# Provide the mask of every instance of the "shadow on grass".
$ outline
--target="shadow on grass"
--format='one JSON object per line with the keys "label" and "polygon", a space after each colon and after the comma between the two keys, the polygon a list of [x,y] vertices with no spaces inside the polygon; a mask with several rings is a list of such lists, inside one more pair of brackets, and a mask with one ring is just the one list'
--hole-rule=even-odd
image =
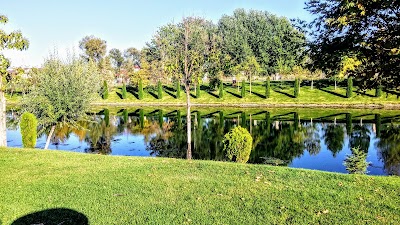
{"label": "shadow on grass", "polygon": [[138,90],[136,87],[128,86],[127,87],[127,92],[132,94],[132,96],[133,94],[135,98],[139,99]]}
{"label": "shadow on grass", "polygon": [[216,98],[220,98],[219,97],[218,95],[211,92],[212,91],[207,91],[207,93]]}
{"label": "shadow on grass", "polygon": [[396,95],[398,100],[400,97],[400,92],[398,92],[390,90],[384,90],[386,93],[386,97],[388,97],[388,94]]}
{"label": "shadow on grass", "polygon": [[241,95],[235,93],[230,91],[226,90],[226,92],[238,98],[242,98]]}
{"label": "shadow on grass", "polygon": [[117,92],[116,91],[117,96],[121,99],[123,99],[122,96],[122,94]]}
{"label": "shadow on grass", "polygon": [[282,91],[276,89],[272,90],[274,91],[281,94],[285,95],[291,98],[295,98],[295,96]]}
{"label": "shadow on grass", "polygon": [[374,95],[368,94],[364,92],[358,91],[359,90],[355,91],[355,93],[365,96],[372,97],[376,97]]}
{"label": "shadow on grass", "polygon": [[[250,93],[253,94],[261,98],[264,98],[265,100],[266,96],[261,94],[260,94],[253,91]],[[249,93],[251,92],[249,91],[248,91]]]}
{"label": "shadow on grass", "polygon": [[156,99],[158,99],[158,95],[152,91],[150,90],[148,90],[148,93]]}
{"label": "shadow on grass", "polygon": [[166,89],[164,90],[165,92],[166,93],[172,97],[176,99],[178,97],[174,94],[172,94],[174,93],[170,91]]}
{"label": "shadow on grass", "polygon": [[61,208],[56,208],[52,209],[49,209],[32,213],[24,216],[14,221],[11,225],[17,225],[38,224],[51,224],[75,225],[89,225],[89,221],[87,217],[83,214],[71,209]]}
{"label": "shadow on grass", "polygon": [[344,98],[348,98],[346,96],[332,91],[320,88],[318,89],[320,90],[327,93],[340,97]]}

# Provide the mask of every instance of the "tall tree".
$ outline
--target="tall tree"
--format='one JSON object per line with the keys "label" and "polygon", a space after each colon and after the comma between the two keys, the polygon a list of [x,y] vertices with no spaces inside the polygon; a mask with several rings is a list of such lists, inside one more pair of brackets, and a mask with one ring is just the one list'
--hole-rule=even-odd
{"label": "tall tree", "polygon": [[361,61],[360,66],[350,74],[362,80],[361,84],[363,88],[372,88],[381,84],[389,88],[400,88],[400,75],[398,72],[400,69],[400,40],[399,36],[400,28],[400,1],[378,0],[369,1],[351,0],[344,1],[330,0],[309,0],[306,4],[306,9],[316,16],[315,20],[310,24],[312,41],[310,44],[311,57],[315,62],[315,66],[321,69],[328,74],[337,74],[344,57],[354,57]]}
{"label": "tall tree", "polygon": [[190,90],[195,81],[201,76],[205,69],[204,69],[206,61],[207,45],[209,38],[208,29],[210,22],[201,18],[193,17],[187,17],[177,24],[169,24],[160,28],[154,37],[151,43],[149,43],[146,50],[152,58],[161,61],[160,65],[164,68],[164,72],[168,67],[175,78],[180,80],[181,75],[186,92],[187,100],[187,158],[192,159],[191,138],[191,111]]}
{"label": "tall tree", "polygon": [[101,60],[106,54],[106,50],[107,46],[105,41],[92,35],[90,36],[86,36],[79,42],[79,46],[82,51],[84,52],[83,57],[87,60],[92,60],[98,64]]}
{"label": "tall tree", "polygon": [[130,61],[134,62],[132,63],[137,63],[139,64],[140,62],[140,58],[141,54],[139,50],[133,47],[131,47],[127,49],[124,52],[124,56],[125,60]]}
{"label": "tall tree", "polygon": [[121,51],[118,49],[114,48],[109,51],[109,55],[114,65],[115,70],[118,72],[119,72],[124,61],[124,57],[122,55]]}
{"label": "tall tree", "polygon": [[[7,68],[11,65],[8,59],[3,56],[2,51],[6,49],[26,50],[29,45],[29,41],[23,37],[21,31],[15,31],[7,34],[4,30],[0,29],[0,147],[7,146],[6,133],[6,115],[5,117],[6,109],[6,100],[4,95],[3,84],[3,80],[7,72]],[[4,15],[0,15],[0,24],[5,24],[8,22],[8,18]]]}
{"label": "tall tree", "polygon": [[287,18],[276,16],[267,12],[255,10],[247,11],[243,9],[236,9],[232,16],[224,15],[219,21],[218,28],[223,38],[223,42],[222,53],[230,55],[234,64],[241,64],[249,57],[254,56],[260,65],[262,70],[269,74],[280,72],[286,67],[288,71],[294,66],[298,64],[303,60],[305,41],[305,35],[298,29],[293,26]]}

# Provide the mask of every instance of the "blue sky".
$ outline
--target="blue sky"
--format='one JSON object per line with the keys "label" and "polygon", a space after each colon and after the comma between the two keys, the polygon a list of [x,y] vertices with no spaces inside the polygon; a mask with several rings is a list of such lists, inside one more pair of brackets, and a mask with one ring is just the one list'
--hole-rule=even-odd
{"label": "blue sky", "polygon": [[129,47],[141,48],[152,36],[160,26],[173,21],[178,22],[185,16],[200,16],[217,22],[220,17],[225,14],[231,14],[237,8],[253,9],[267,11],[280,16],[310,20],[311,16],[304,9],[304,0],[198,0],[173,0],[167,1],[153,0],[141,1],[115,0],[111,1],[101,0],[17,0],[0,0],[0,13],[8,16],[9,22],[6,26],[0,25],[2,29],[10,30],[20,30],[31,41],[29,50],[22,52],[4,50],[6,57],[10,58],[13,66],[40,66],[43,62],[45,57],[56,49],[62,57],[68,51],[80,54],[78,43],[85,35],[94,35],[107,41],[107,49],[116,48],[123,50]]}

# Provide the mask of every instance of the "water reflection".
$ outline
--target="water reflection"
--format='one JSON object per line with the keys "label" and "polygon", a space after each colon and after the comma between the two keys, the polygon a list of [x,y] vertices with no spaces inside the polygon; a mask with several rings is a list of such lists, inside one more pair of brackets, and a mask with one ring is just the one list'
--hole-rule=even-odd
{"label": "water reflection", "polygon": [[[249,163],[265,163],[341,172],[346,172],[342,163],[346,154],[350,153],[350,148],[359,147],[368,154],[368,158],[373,164],[368,170],[373,174],[387,174],[400,175],[400,112],[365,114],[361,112],[332,112],[328,113],[312,112],[302,112],[286,110],[210,110],[198,109],[192,111],[192,146],[194,159],[226,160],[222,145],[223,136],[232,128],[239,125],[248,129],[253,137],[253,148],[250,156]],[[82,121],[74,126],[57,126],[51,141],[53,149],[60,149],[99,154],[154,156],[182,158],[186,158],[186,117],[184,110],[176,109],[106,109],[90,114],[88,121]],[[8,138],[12,146],[20,146],[18,127],[19,115],[18,111],[10,111],[7,116]],[[50,129],[44,129],[40,136],[38,143],[48,135]]]}

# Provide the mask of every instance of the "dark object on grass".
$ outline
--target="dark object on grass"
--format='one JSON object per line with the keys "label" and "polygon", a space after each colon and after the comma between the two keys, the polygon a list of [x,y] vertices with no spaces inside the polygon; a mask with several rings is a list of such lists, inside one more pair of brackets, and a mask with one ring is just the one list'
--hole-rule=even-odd
{"label": "dark object on grass", "polygon": [[35,224],[56,225],[60,224],[67,225],[89,225],[89,221],[87,217],[83,214],[71,209],[61,208],[56,208],[54,209],[49,209],[29,214],[22,217],[14,221],[11,225],[26,225]]}

